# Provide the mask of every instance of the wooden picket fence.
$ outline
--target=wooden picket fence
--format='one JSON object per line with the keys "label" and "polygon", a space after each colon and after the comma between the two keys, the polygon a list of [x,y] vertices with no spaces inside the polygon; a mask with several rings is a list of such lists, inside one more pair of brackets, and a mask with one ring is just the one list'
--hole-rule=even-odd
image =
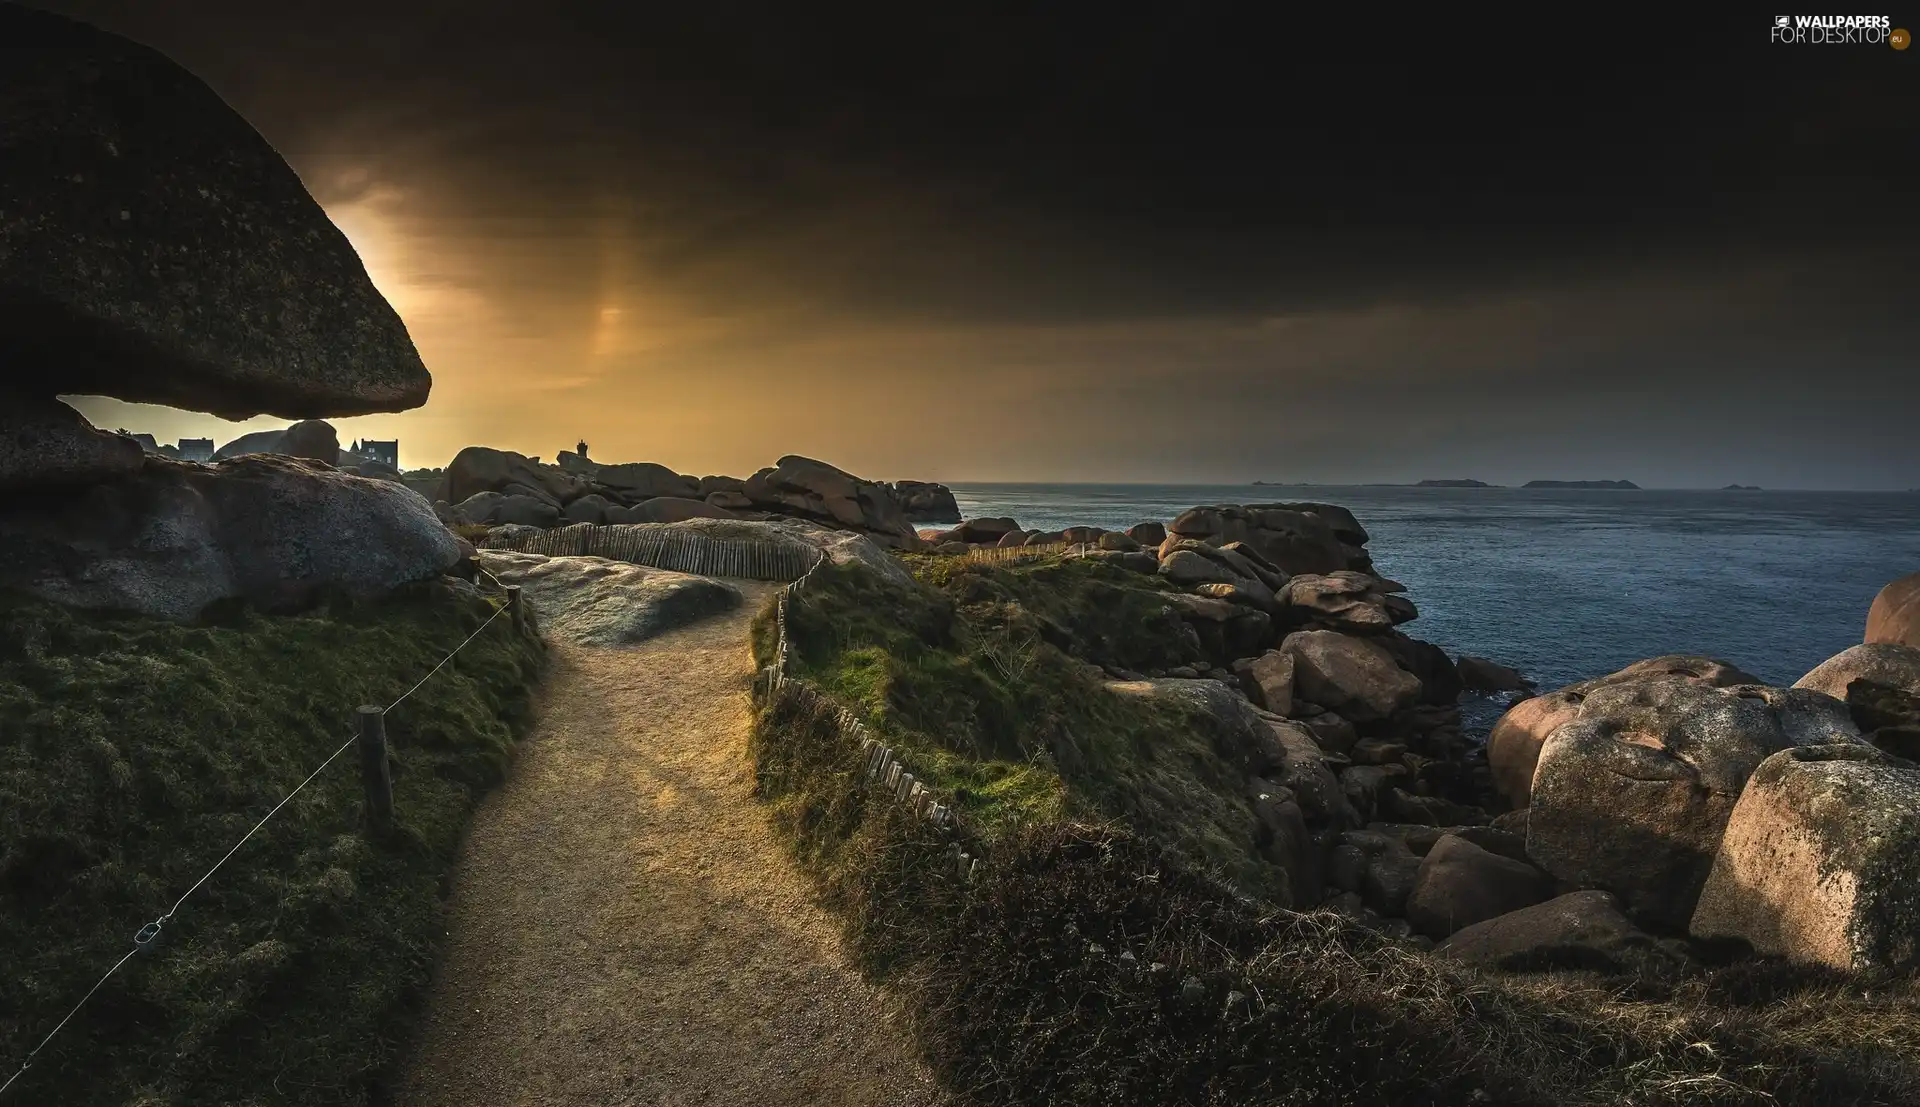
{"label": "wooden picket fence", "polygon": [[[959,814],[950,804],[943,802],[905,766],[898,753],[873,734],[855,714],[791,672],[791,648],[787,627],[790,604],[801,601],[812,568],[781,591],[776,600],[774,657],[756,683],[756,694],[768,705],[783,697],[806,704],[817,714],[832,720],[844,737],[861,748],[864,759],[857,786],[891,798],[914,814],[947,831],[959,831]],[[963,848],[957,839],[950,844],[949,855],[955,879],[969,883],[980,870],[981,859],[971,855]]]}
{"label": "wooden picket fence", "polygon": [[813,568],[823,557],[819,550],[803,542],[774,539],[714,536],[671,524],[653,523],[600,525],[585,523],[541,531],[525,531],[488,537],[487,547],[553,556],[594,556],[696,575],[761,580],[797,580]]}
{"label": "wooden picket fence", "polygon": [[1055,557],[1072,557],[1083,556],[1100,548],[1094,543],[1066,543],[1062,542],[1013,547],[984,547],[971,549],[961,556],[970,562],[997,565],[1013,564]]}

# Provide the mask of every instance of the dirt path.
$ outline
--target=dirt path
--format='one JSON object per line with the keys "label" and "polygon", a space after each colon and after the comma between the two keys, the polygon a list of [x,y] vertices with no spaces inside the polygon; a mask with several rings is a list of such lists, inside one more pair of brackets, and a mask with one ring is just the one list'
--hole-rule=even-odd
{"label": "dirt path", "polygon": [[883,997],[846,966],[836,922],[818,906],[750,795],[748,622],[768,588],[749,584],[747,605],[624,651],[559,645],[540,721],[507,782],[478,811],[457,871],[449,938],[420,1035],[396,1088],[400,1107],[681,1105],[924,1104],[938,1099]]}

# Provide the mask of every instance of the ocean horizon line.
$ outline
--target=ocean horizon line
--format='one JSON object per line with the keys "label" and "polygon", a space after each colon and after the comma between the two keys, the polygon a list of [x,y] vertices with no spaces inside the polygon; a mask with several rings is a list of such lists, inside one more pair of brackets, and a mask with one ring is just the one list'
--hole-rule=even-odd
{"label": "ocean horizon line", "polygon": [[1141,488],[1216,488],[1237,487],[1267,489],[1381,489],[1385,488],[1440,492],[1522,491],[1531,492],[1683,492],[1832,493],[1874,495],[1920,495],[1920,488],[1876,488],[1756,486],[1741,487],[1641,485],[1631,489],[1596,487],[1559,486],[1530,488],[1520,484],[1506,485],[1489,483],[1483,486],[1441,485],[1387,482],[1271,482],[1174,480],[1164,481],[1140,480],[1116,481],[1080,480],[999,480],[956,478],[949,477],[938,482],[954,487]]}

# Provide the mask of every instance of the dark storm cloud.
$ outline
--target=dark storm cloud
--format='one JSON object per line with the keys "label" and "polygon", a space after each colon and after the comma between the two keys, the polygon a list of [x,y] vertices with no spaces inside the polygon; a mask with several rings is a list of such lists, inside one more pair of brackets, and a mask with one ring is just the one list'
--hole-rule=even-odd
{"label": "dark storm cloud", "polygon": [[[690,443],[797,435],[796,420],[738,398],[804,380],[816,446],[781,439],[755,456],[811,447],[877,472],[969,476],[1407,479],[1439,473],[1509,480],[1594,466],[1645,483],[1920,483],[1920,447],[1901,415],[1919,398],[1920,266],[1911,201],[1920,178],[1920,50],[1770,45],[1767,16],[1416,17],[1050,7],[1039,13],[936,4],[822,11],[819,6],[77,0],[56,6],[160,47],[206,78],[281,148],[375,266],[384,235],[408,243],[399,306],[435,358],[437,412],[457,403],[470,433],[505,435],[527,420],[510,388],[627,390],[679,429],[703,417],[690,377],[737,398]],[[969,435],[929,436],[891,426],[871,403],[828,404],[830,390],[969,423]],[[434,339],[431,305],[468,312]],[[477,366],[508,348],[533,370]],[[669,436],[658,422],[632,432],[641,450]],[[512,332],[481,344],[475,319]]]}
{"label": "dark storm cloud", "polygon": [[749,252],[865,310],[1011,319],[1256,311],[1440,296],[1715,252],[1736,261],[1899,234],[1920,135],[1920,81],[1896,52],[1771,46],[1763,17],[1513,24],[1504,20],[1275,19],[1163,10],[1131,17],[1085,7],[1009,16],[969,6],[834,14],[810,5],[236,4],[224,0],[176,5],[73,4],[185,56],[286,146],[405,138],[388,159],[428,158],[463,188],[440,202],[562,216],[630,196],[673,214],[679,230],[652,259],[664,275],[698,277],[708,259]]}

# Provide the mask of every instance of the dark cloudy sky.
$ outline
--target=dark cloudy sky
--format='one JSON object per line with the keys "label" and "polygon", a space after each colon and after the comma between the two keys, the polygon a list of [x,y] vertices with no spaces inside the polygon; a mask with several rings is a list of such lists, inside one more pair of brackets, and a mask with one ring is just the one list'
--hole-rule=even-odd
{"label": "dark cloudy sky", "polygon": [[[77,0],[52,6],[157,46],[201,75],[278,146],[352,240],[406,320],[437,380],[421,412],[341,422],[345,434],[399,435],[407,464],[438,464],[472,441],[549,456],[584,434],[597,457],[658,460],[683,471],[744,473],[794,451],[877,478],[1202,481],[1625,478],[1653,486],[1920,487],[1920,49],[1769,44],[1769,17],[1590,15],[1561,26],[1457,14],[1405,19],[1363,11],[1302,21],[1163,5],[1123,17],[1110,4],[1007,17],[973,4],[867,6],[524,3],[261,4],[256,0]],[[95,420],[178,433],[215,423],[94,403]]]}

